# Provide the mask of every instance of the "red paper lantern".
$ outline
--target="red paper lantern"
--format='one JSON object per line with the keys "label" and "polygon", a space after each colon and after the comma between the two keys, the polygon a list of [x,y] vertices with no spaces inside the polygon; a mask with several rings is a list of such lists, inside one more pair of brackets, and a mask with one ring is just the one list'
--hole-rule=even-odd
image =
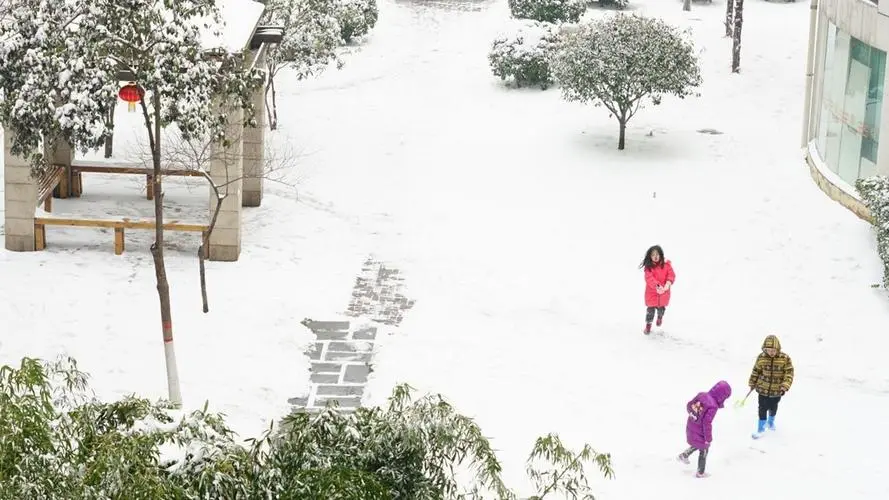
{"label": "red paper lantern", "polygon": [[128,111],[133,113],[136,109],[136,103],[142,99],[145,91],[134,82],[130,82],[119,90],[119,97],[128,103]]}

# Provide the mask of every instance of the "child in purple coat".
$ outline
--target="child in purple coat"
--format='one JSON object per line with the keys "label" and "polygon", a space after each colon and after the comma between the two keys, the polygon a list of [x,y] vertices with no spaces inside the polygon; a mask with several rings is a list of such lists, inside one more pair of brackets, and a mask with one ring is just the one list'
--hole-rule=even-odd
{"label": "child in purple coat", "polygon": [[712,423],[717,411],[724,407],[724,403],[731,395],[731,387],[725,380],[718,382],[707,392],[698,393],[686,406],[688,417],[686,428],[687,441],[690,446],[677,457],[679,461],[688,464],[690,455],[697,451],[699,452],[696,477],[701,478],[706,477],[705,470],[707,456],[712,439]]}

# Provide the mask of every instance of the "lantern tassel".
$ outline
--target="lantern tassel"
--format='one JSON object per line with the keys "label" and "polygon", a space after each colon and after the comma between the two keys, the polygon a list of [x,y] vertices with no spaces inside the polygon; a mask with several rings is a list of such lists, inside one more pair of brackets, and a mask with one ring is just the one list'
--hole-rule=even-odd
{"label": "lantern tassel", "polygon": [[136,110],[136,103],[131,101],[132,102],[128,102],[128,111],[131,112],[135,112]]}

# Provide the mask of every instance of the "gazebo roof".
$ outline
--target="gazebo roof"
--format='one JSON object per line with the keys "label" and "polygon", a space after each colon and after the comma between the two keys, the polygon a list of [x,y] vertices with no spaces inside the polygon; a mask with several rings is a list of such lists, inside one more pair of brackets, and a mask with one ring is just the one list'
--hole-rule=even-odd
{"label": "gazebo roof", "polygon": [[[214,28],[220,28],[210,19],[202,19],[201,22],[212,27],[207,29],[201,26],[201,40],[202,48],[206,54],[211,56],[221,50],[231,53],[239,53],[245,50],[257,50],[265,44],[279,44],[284,34],[283,26],[258,26],[265,9],[265,5],[259,2],[251,0],[217,0],[220,17],[223,24],[218,33],[214,33]],[[135,78],[128,70],[122,69],[118,71],[118,80],[123,81],[130,81]]]}
{"label": "gazebo roof", "polygon": [[265,8],[264,4],[251,0],[217,0],[217,4],[221,18],[224,24],[219,34],[214,34],[212,29],[202,29],[202,45],[204,50],[210,51],[223,49],[231,53],[238,53],[249,47],[252,38],[258,26]]}

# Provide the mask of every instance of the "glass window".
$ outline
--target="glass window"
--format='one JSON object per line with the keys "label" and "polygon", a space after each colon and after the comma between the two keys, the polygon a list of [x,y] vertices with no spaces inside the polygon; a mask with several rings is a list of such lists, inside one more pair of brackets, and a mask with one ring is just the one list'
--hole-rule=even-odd
{"label": "glass window", "polygon": [[827,25],[821,88],[821,103],[819,115],[819,121],[816,146],[823,159],[826,157],[826,145],[828,124],[831,114],[828,97],[830,96],[831,86],[833,82],[834,60],[837,27],[832,23],[828,22]]}
{"label": "glass window", "polygon": [[816,147],[830,170],[838,174],[841,179],[852,185],[859,178],[869,177],[876,173],[884,85],[886,80],[886,52],[874,48],[844,33],[831,23],[827,29],[822,80],[822,93]]}
{"label": "glass window", "polygon": [[838,169],[840,157],[844,114],[843,107],[845,99],[846,82],[848,74],[849,60],[849,50],[850,36],[837,29],[835,40],[834,65],[828,91],[825,96],[825,102],[829,110],[826,130],[825,153],[824,159],[831,171],[838,173]]}

